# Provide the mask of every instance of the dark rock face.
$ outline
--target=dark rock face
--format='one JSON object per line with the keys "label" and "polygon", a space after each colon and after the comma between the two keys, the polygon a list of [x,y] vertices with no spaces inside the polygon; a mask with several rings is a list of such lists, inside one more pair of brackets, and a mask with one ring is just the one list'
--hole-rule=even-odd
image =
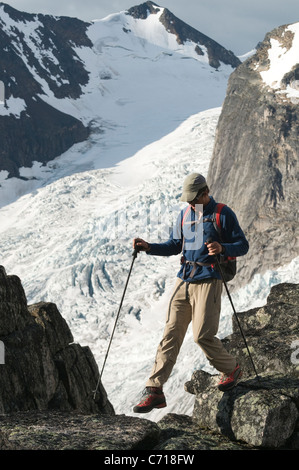
{"label": "dark rock face", "polygon": [[[200,46],[205,46],[208,53],[210,66],[217,69],[220,65],[220,62],[230,65],[234,68],[238,66],[241,62],[232,52],[227,50],[215,41],[190,26],[178,18],[165,8],[161,16],[160,21],[165,27],[168,32],[176,35],[178,44],[185,44],[188,40],[198,44],[195,49],[199,55],[203,55],[203,52]],[[149,1],[128,10],[128,13],[135,18],[142,19],[146,19],[149,14],[157,14],[161,9],[161,7],[153,2]]]}
{"label": "dark rock face", "polygon": [[[297,284],[291,284],[285,283],[273,287],[268,297],[266,306],[239,313],[238,317],[247,340],[255,360],[258,373],[264,373],[268,374],[274,371],[279,374],[285,374],[293,376],[299,379],[299,360],[293,359],[294,355],[294,346],[299,339],[299,327],[297,319],[299,304],[299,288]],[[229,349],[233,354],[237,354],[246,366],[246,370],[252,374],[252,368],[242,342],[242,338],[238,334],[238,327],[235,318],[233,320],[233,330],[236,334],[226,339]]]}
{"label": "dark rock face", "polygon": [[148,1],[141,4],[133,7],[129,9],[128,10],[128,14],[132,16],[133,18],[138,19],[145,19],[147,18],[149,14],[155,14],[160,11],[160,6],[155,3],[151,1]]}
{"label": "dark rock face", "polygon": [[19,278],[15,276],[7,276],[4,268],[0,266],[0,339],[4,345],[5,363],[1,365],[0,386],[0,413],[6,413],[31,410],[51,410],[93,412],[108,414],[114,414],[113,408],[107,398],[106,393],[101,383],[95,401],[92,393],[96,386],[98,378],[98,370],[93,355],[88,347],[83,347],[73,342],[73,337],[65,321],[60,314],[55,304],[43,302],[35,305],[27,306],[27,300]]}
{"label": "dark rock face", "polygon": [[0,116],[0,133],[5,136],[2,142],[0,154],[0,170],[7,170],[9,173],[9,177],[19,177],[19,168],[24,167],[31,167],[33,161],[38,161],[42,163],[47,163],[67,150],[74,144],[85,140],[89,134],[89,130],[83,126],[81,122],[70,116],[55,109],[38,98],[34,99],[26,98],[27,111],[22,114],[20,119],[13,116]]}
{"label": "dark rock face", "polygon": [[[271,47],[270,39],[275,38],[285,48],[291,48],[293,33],[284,26],[268,34],[254,56],[247,60],[232,73],[229,80],[226,97],[218,125],[213,155],[209,170],[208,178],[212,193],[217,200],[229,204],[236,212],[242,227],[249,239],[250,250],[244,259],[240,259],[238,281],[239,285],[252,279],[254,273],[262,273],[269,269],[273,269],[291,261],[298,252],[299,244],[297,231],[298,223],[298,189],[298,100],[287,98],[285,93],[277,93],[275,89],[265,85],[259,73],[269,69],[268,51]],[[282,92],[290,81],[298,72],[296,68],[286,74],[282,81]]]}
{"label": "dark rock face", "polygon": [[[1,46],[3,50],[1,57],[1,65],[8,90],[15,96],[31,96],[30,91],[38,91],[43,94],[41,85],[30,71],[34,69],[39,78],[44,79],[57,98],[71,97],[75,99],[81,95],[81,86],[87,85],[89,76],[75,51],[75,47],[92,47],[92,43],[86,34],[89,24],[75,18],[61,17],[56,17],[48,15],[24,13],[14,9],[8,5],[1,3],[3,10],[15,24],[10,26],[4,22],[6,17],[0,20],[2,25],[1,32]],[[19,69],[22,70],[21,63],[23,61],[23,72],[28,74],[29,83],[19,83]],[[34,29],[34,36],[25,36],[23,29],[26,25]],[[28,37],[33,43],[28,44]],[[18,78],[17,83],[12,77]],[[10,72],[18,72],[16,74]]]}
{"label": "dark rock face", "polygon": [[[10,176],[19,176],[19,168],[23,166],[30,167],[33,161],[45,163],[53,159],[68,149],[75,143],[85,140],[89,134],[89,130],[77,119],[58,110],[49,105],[42,99],[44,92],[41,85],[41,81],[45,82],[56,98],[63,98],[68,97],[76,99],[81,95],[81,87],[88,82],[89,76],[82,63],[75,52],[75,47],[93,46],[86,34],[88,24],[76,19],[64,17],[55,17],[47,15],[36,15],[20,12],[0,2],[0,80],[5,84],[5,100],[11,97],[23,99],[25,109],[18,115],[0,116],[0,132],[3,137],[0,154],[0,170],[7,170]],[[24,33],[24,27],[35,28],[33,34],[27,38]]]}

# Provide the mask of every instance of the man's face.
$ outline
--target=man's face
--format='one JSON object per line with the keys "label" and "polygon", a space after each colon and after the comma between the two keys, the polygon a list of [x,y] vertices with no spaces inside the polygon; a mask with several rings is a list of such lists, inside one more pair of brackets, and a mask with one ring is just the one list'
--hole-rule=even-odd
{"label": "man's face", "polygon": [[196,206],[203,205],[204,205],[206,193],[205,191],[201,193],[200,193],[191,201],[189,203],[193,209],[194,210],[196,210]]}

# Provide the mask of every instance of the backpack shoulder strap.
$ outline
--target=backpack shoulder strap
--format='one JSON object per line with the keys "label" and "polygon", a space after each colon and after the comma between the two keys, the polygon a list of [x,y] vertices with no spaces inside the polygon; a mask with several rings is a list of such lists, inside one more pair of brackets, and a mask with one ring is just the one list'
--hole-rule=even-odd
{"label": "backpack shoulder strap", "polygon": [[184,224],[184,223],[187,216],[191,208],[191,205],[189,205],[186,209],[182,218],[182,224],[181,222],[182,229]]}
{"label": "backpack shoulder strap", "polygon": [[[185,238],[183,232],[183,226],[186,218],[191,209],[191,205],[189,204],[187,208],[186,208],[182,218],[181,224],[182,236],[182,253],[184,250],[185,242]],[[181,265],[183,262],[183,256],[181,259]]]}
{"label": "backpack shoulder strap", "polygon": [[216,229],[219,234],[220,238],[221,236],[221,224],[220,217],[222,209],[226,206],[225,204],[221,203],[217,203],[214,213],[215,215],[215,224],[214,224]]}

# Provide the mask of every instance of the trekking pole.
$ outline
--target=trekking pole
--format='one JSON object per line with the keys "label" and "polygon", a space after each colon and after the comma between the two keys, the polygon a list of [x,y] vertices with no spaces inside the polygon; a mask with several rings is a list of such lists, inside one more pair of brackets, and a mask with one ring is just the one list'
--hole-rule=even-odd
{"label": "trekking pole", "polygon": [[[259,382],[260,379],[257,372],[254,362],[247,343],[245,335],[242,328],[236,311],[233,302],[226,282],[224,278],[223,272],[219,261],[217,256],[215,256],[216,264],[219,271],[226,290],[229,299],[239,328],[249,355],[254,371]],[[207,243],[212,243],[212,239],[208,237]]]}
{"label": "trekking pole", "polygon": [[138,250],[135,248],[133,253],[132,254],[133,258],[125,286],[121,300],[118,312],[116,318],[113,330],[111,336],[107,351],[105,357],[101,372],[98,380],[96,388],[94,392],[94,396],[93,398],[95,399],[98,388],[101,380],[106,362],[109,352],[112,341],[120,313],[125,295],[131,274],[135,259],[137,258]]}

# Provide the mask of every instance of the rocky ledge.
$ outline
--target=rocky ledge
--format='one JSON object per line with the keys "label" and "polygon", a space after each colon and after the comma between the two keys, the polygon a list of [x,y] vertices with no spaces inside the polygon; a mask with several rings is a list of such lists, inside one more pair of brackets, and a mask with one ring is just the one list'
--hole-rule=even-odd
{"label": "rocky ledge", "polygon": [[283,284],[272,287],[266,306],[237,314],[244,331],[259,375],[255,376],[237,324],[233,324],[233,333],[224,340],[226,348],[237,354],[244,372],[241,382],[230,392],[220,393],[215,385],[219,377],[197,370],[185,385],[186,392],[196,395],[193,416],[169,414],[157,423],[152,422],[149,414],[145,418],[116,415],[102,385],[95,401],[91,392],[95,387],[99,374],[94,358],[89,348],[84,348],[74,342],[69,328],[54,304],[44,303],[29,306],[19,277],[7,275],[4,268],[0,266],[0,343],[2,350],[0,384],[0,450],[94,450],[117,451],[146,450],[172,451],[278,449],[299,449],[299,346],[298,308],[299,300],[299,285]]}

